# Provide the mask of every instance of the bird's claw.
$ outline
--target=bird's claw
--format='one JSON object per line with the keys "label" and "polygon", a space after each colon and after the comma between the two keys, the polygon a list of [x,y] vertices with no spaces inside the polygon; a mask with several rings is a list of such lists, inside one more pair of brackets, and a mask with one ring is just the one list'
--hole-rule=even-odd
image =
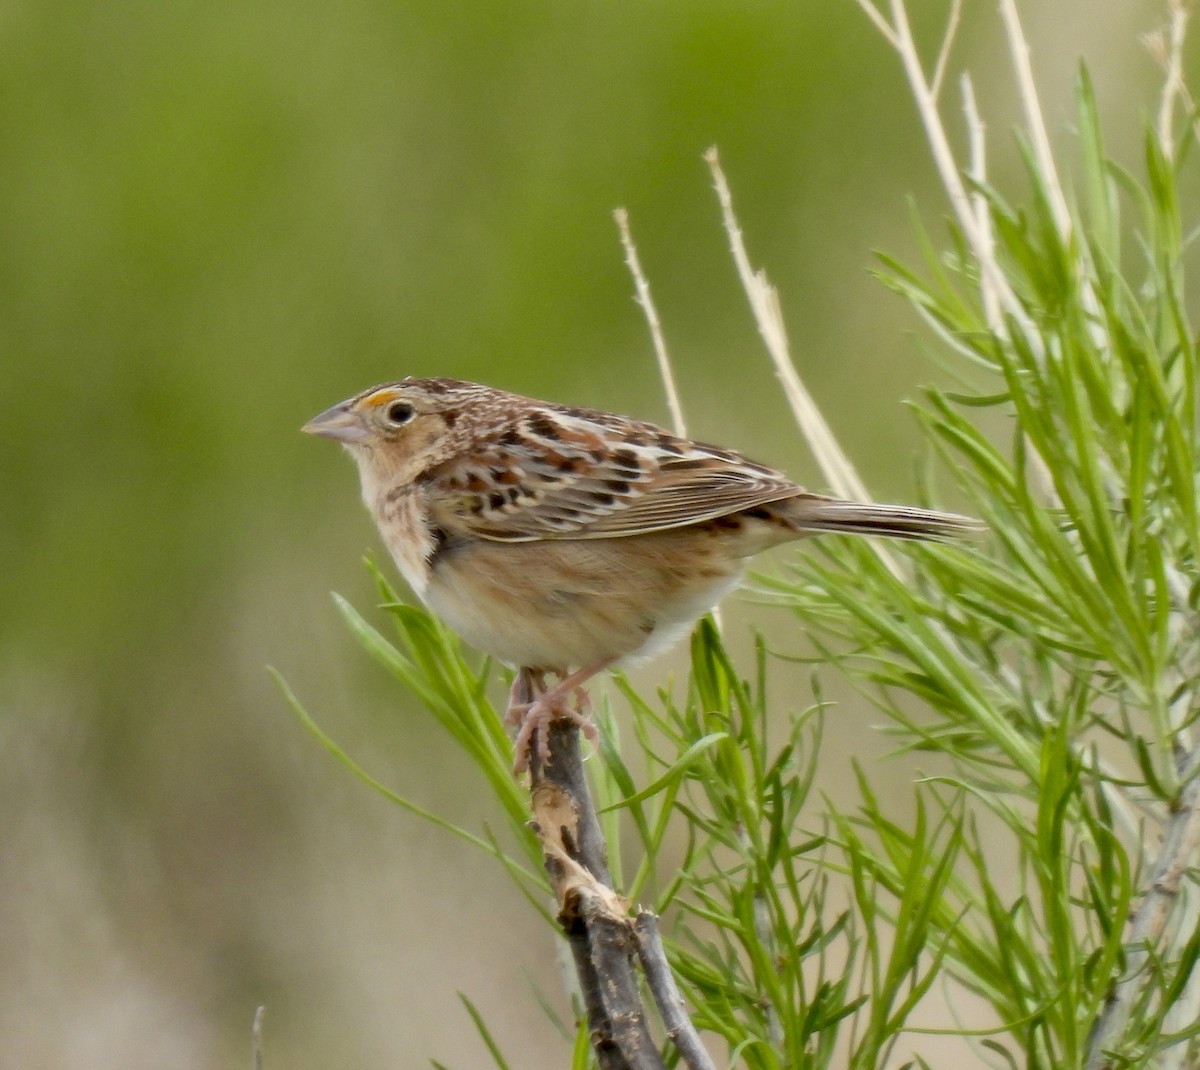
{"label": "bird's claw", "polygon": [[554,687],[529,703],[511,702],[505,714],[505,726],[517,729],[514,741],[515,760],[513,773],[518,776],[529,770],[533,739],[536,732],[538,757],[544,765],[550,758],[549,728],[553,722],[564,722],[576,725],[594,746],[599,747],[599,733],[589,715],[591,704],[583,688],[572,688],[579,708],[571,706],[566,694]]}

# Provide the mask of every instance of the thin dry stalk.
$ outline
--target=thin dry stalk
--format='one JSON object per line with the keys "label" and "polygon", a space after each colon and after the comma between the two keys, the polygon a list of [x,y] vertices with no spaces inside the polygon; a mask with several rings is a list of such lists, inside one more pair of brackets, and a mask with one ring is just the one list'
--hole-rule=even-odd
{"label": "thin dry stalk", "polygon": [[940,97],[940,91],[949,57],[961,18],[962,0],[952,0],[951,7],[931,82],[931,92],[935,100]]}
{"label": "thin dry stalk", "polygon": [[819,465],[824,478],[835,493],[843,497],[861,501],[868,500],[867,491],[800,378],[791,360],[786,332],[777,293],[763,271],[755,271],[751,265],[745,246],[743,234],[734,212],[730,188],[720,164],[717,150],[714,146],[706,152],[704,158],[710,168],[736,268],[748,298],[757,325],[795,418]]}
{"label": "thin dry stalk", "polygon": [[[745,246],[744,237],[734,211],[731,192],[715,146],[706,151],[704,158],[709,165],[736,267],[748,298],[756,322],[797,423],[830,488],[843,498],[865,502],[870,500],[867,490],[800,377],[791,358],[778,294],[763,271],[752,268]],[[876,543],[874,550],[893,575],[902,576],[904,571],[896,556],[885,546]]]}
{"label": "thin dry stalk", "polygon": [[635,284],[636,300],[642,309],[648,324],[672,422],[673,431],[681,437],[687,437],[686,426],[679,394],[676,384],[659,317],[651,296],[650,287],[642,268],[636,247],[632,238],[627,209],[619,208],[614,211],[614,218],[618,227],[626,262]]}
{"label": "thin dry stalk", "polygon": [[264,1060],[263,1037],[263,1022],[265,1014],[265,1005],[260,1005],[256,1010],[252,1025],[252,1070],[263,1070]]}
{"label": "thin dry stalk", "polygon": [[[986,128],[978,109],[972,81],[968,73],[964,72],[959,80],[968,135],[969,153],[968,174],[978,186],[986,182]],[[1000,296],[990,276],[980,277],[980,288],[985,320],[991,330],[999,336],[1004,328]],[[980,191],[971,195],[981,239],[989,259],[995,260],[995,240],[991,215],[987,199]]]}
{"label": "thin dry stalk", "polygon": [[[682,438],[687,438],[687,429],[679,394],[656,307],[652,299],[649,284],[642,268],[636,246],[632,238],[627,209],[619,208],[614,211],[614,218],[618,227],[627,265],[634,280],[636,294],[635,299],[642,308],[649,327],[674,432]],[[709,611],[719,631],[723,626],[722,615],[719,606]]]}
{"label": "thin dry stalk", "polygon": [[1037,339],[1031,323],[1008,283],[980,227],[965,187],[938,108],[936,96],[925,76],[903,0],[890,0],[891,19],[890,24],[869,0],[856,0],[860,7],[897,53],[901,61],[940,178],[956,220],[980,268],[981,278],[996,295],[1005,314],[1017,324],[1033,344]]}
{"label": "thin dry stalk", "polygon": [[1166,825],[1161,850],[1152,868],[1149,888],[1130,920],[1124,973],[1106,1003],[1092,1032],[1086,1066],[1087,1070],[1104,1070],[1115,1064],[1107,1053],[1123,1035],[1141,987],[1147,982],[1146,972],[1152,954],[1161,952],[1160,943],[1180,896],[1182,879],[1187,869],[1193,864],[1200,845],[1200,749],[1188,755],[1185,769],[1180,771],[1185,783]]}
{"label": "thin dry stalk", "polygon": [[1048,194],[1057,229],[1065,241],[1071,231],[1071,217],[1051,148],[1031,66],[1031,51],[1022,27],[1014,0],[1000,0],[999,10],[1005,29],[1021,101],[1029,132],[1035,160]]}
{"label": "thin dry stalk", "polygon": [[1164,84],[1160,100],[1156,125],[1157,134],[1164,153],[1169,158],[1173,157],[1177,148],[1174,132],[1174,115],[1177,102],[1190,112],[1195,112],[1195,105],[1183,78],[1182,51],[1191,12],[1189,0],[1168,0],[1169,13],[1166,27],[1144,35],[1142,39],[1150,53],[1163,69],[1165,74]]}
{"label": "thin dry stalk", "polygon": [[880,33],[894,49],[899,49],[899,39],[893,27],[883,16],[870,0],[856,0],[857,4],[872,22]]}
{"label": "thin dry stalk", "polygon": [[[1182,54],[1193,0],[1168,0],[1168,19],[1165,31],[1160,31],[1162,50],[1160,61],[1165,74],[1156,127],[1162,150],[1168,159],[1174,159],[1178,149],[1174,129],[1174,114],[1177,102],[1194,115],[1195,105],[1183,78]],[[1180,796],[1182,804],[1200,772],[1200,756],[1189,725],[1196,700],[1195,687],[1186,683],[1196,678],[1195,664],[1182,659],[1166,682],[1168,691],[1175,697],[1168,708],[1176,746],[1190,754],[1188,766],[1180,772],[1187,776],[1189,768],[1192,780],[1186,784]],[[1175,607],[1171,622],[1171,640],[1177,650],[1190,650],[1194,619],[1186,592],[1188,588],[1185,578],[1172,568],[1168,579]],[[1191,1027],[1200,1015],[1200,971],[1193,970],[1164,1019],[1164,1029],[1170,1033],[1181,1032]],[[1179,944],[1200,922],[1200,892],[1194,881],[1180,887],[1175,906],[1175,943]],[[1189,1053],[1189,1044],[1174,1044],[1161,1053],[1159,1060],[1162,1070],[1183,1070]],[[1180,847],[1180,862],[1194,865],[1196,852],[1200,847],[1200,832],[1195,831],[1193,818],[1193,833],[1197,841]],[[1193,125],[1193,134],[1200,138],[1200,126]],[[1155,873],[1165,864],[1161,855]],[[1163,856],[1167,853],[1168,843],[1164,837]],[[1143,903],[1141,910],[1153,909]],[[1182,815],[1173,813],[1172,820]]]}
{"label": "thin dry stalk", "polygon": [[[986,135],[985,126],[979,112],[971,78],[965,71],[960,80],[964,114],[968,133],[969,155],[968,174],[977,186],[986,181]],[[1000,296],[987,273],[981,273],[980,288],[985,320],[992,331],[1000,337],[1005,330]],[[989,260],[995,260],[995,239],[990,207],[985,196],[977,190],[971,196],[982,242]],[[1030,463],[1048,500],[1056,500],[1053,481],[1044,459],[1034,450],[1030,455]]]}

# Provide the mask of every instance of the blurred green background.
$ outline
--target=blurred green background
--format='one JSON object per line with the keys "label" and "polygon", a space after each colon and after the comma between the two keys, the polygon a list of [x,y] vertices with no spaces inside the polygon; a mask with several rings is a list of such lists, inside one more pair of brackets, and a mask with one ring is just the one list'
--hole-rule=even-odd
{"label": "blurred green background", "polygon": [[[455,990],[478,1001],[515,1066],[564,1066],[569,1056],[538,1011],[527,977],[562,1004],[552,941],[491,862],[390,807],[333,764],[288,713],[263,667],[277,665],[330,731],[388,783],[476,830],[496,817],[471,770],[416,709],[404,705],[344,633],[327,595],[336,589],[368,608],[374,600],[360,558],[378,546],[347,457],[297,431],[309,416],[370,383],[407,374],[467,377],[534,395],[666,420],[665,404],[610,212],[626,205],[664,323],[694,435],[736,446],[817,486],[821,481],[789,423],[729,259],[701,152],[718,144],[753,255],[779,288],[801,372],[879,497],[909,498],[919,441],[900,401],[934,372],[905,336],[913,317],[867,274],[873,247],[910,255],[906,196],[940,218],[936,180],[896,61],[851,0],[570,2],[208,2],[41,0],[0,6],[0,936],[0,1066],[16,1069],[245,1066],[254,1007],[267,1004],[267,1066],[301,1068],[485,1064]],[[1087,58],[1116,151],[1135,161],[1142,114],[1152,107],[1160,77],[1136,38],[1162,18],[1155,0],[1024,4],[1051,127],[1066,144],[1076,58]],[[969,65],[988,119],[998,182],[1017,174],[1008,131],[1017,114],[993,3],[968,3],[951,75]],[[942,4],[918,0],[914,17],[932,49],[944,15]],[[850,737],[828,739],[831,782],[847,777]],[[861,740],[871,714],[847,705],[837,720]],[[755,606],[732,615],[738,635],[771,613]],[[666,660],[640,673],[656,684],[678,663]],[[773,623],[785,646],[793,623]]]}

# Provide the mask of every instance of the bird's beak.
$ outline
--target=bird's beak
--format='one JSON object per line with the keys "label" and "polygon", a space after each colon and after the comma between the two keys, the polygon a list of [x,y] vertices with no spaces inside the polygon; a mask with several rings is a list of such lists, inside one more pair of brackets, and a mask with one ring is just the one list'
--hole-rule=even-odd
{"label": "bird's beak", "polygon": [[348,444],[364,443],[368,437],[367,431],[362,427],[356,414],[348,408],[347,403],[343,402],[328,409],[312,419],[302,427],[302,431]]}

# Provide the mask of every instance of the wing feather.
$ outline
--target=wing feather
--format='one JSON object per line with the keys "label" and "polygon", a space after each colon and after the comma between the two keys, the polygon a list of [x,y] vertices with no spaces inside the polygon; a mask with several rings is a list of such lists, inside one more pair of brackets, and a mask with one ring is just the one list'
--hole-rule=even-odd
{"label": "wing feather", "polygon": [[490,540],[519,542],[547,539],[590,539],[622,537],[690,525],[802,493],[802,489],[777,472],[728,450],[685,440],[655,426],[587,410],[547,406],[516,414],[506,425],[496,429],[468,455],[457,458],[423,476],[422,485],[434,523],[451,525]]}

